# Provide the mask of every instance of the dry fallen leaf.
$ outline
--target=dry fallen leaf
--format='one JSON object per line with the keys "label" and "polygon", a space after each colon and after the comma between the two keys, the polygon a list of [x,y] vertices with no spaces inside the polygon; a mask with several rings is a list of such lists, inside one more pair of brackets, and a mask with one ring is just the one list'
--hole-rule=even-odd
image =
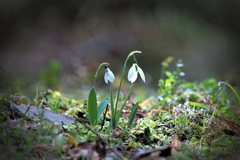
{"label": "dry fallen leaf", "polygon": [[151,105],[150,104],[150,97],[148,98],[139,104],[140,108],[147,106]]}
{"label": "dry fallen leaf", "polygon": [[76,147],[78,146],[78,144],[77,140],[70,135],[67,134],[66,137],[66,141],[67,141],[73,144],[75,148]]}

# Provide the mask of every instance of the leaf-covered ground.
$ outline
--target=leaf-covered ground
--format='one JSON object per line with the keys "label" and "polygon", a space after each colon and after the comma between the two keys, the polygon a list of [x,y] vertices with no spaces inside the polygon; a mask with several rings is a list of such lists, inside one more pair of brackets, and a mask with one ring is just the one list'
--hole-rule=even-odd
{"label": "leaf-covered ground", "polygon": [[[135,97],[126,104],[116,129],[110,131],[109,126],[111,117],[110,106],[106,109],[95,127],[91,127],[88,120],[87,105],[85,100],[78,100],[66,98],[64,95],[57,91],[46,91],[36,96],[36,99],[31,100],[24,96],[8,94],[2,94],[0,98],[0,145],[0,159],[109,159],[130,159],[134,160],[155,159],[236,159],[240,158],[240,109],[239,96],[238,92],[234,92],[225,84],[218,84],[215,79],[209,79],[202,82],[187,82],[183,80],[178,80],[175,73],[166,71],[167,78],[159,81],[158,95],[154,96],[150,95],[140,103],[133,123],[130,129],[126,127],[128,124],[128,118],[131,110],[135,103],[135,99],[143,99],[136,91]],[[20,106],[35,106],[53,111],[57,113],[68,115],[74,118],[76,123],[70,124],[56,124],[43,118],[43,113],[38,115],[38,118],[29,117],[27,112],[21,115],[13,109],[13,104]],[[97,101],[101,102],[102,99],[100,95]]]}

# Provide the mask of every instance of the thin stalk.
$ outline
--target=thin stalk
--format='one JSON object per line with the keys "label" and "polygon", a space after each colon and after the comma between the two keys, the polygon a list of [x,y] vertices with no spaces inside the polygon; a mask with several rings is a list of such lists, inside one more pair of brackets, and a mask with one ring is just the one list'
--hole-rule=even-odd
{"label": "thin stalk", "polygon": [[215,107],[213,112],[210,118],[210,121],[207,123],[210,124],[211,123],[217,109],[217,107]]}
{"label": "thin stalk", "polygon": [[[206,128],[206,121],[205,123],[206,118],[205,111],[203,114],[204,118],[203,116],[204,122],[203,120],[203,125],[202,130],[203,128],[202,132],[204,132]],[[204,138],[204,134],[203,134],[200,140],[200,146],[199,146],[201,149],[203,138]]]}
{"label": "thin stalk", "polygon": [[110,124],[112,127],[113,129],[113,125],[115,122],[115,112],[113,100],[113,94],[112,93],[113,85],[111,82],[110,87],[110,96],[111,110],[111,124]]}
{"label": "thin stalk", "polygon": [[35,103],[37,103],[38,95],[38,84],[36,87],[36,94],[35,99]]}
{"label": "thin stalk", "polygon": [[162,66],[161,73],[161,77],[164,81],[164,78],[165,66]]}
{"label": "thin stalk", "polygon": [[98,72],[103,65],[109,65],[109,63],[105,62],[104,62],[100,64],[96,72],[94,78],[94,82],[93,87],[94,89],[96,85],[96,81],[98,73]]}
{"label": "thin stalk", "polygon": [[202,137],[201,136],[199,147],[201,148],[202,147],[202,143],[204,136],[203,134]]}
{"label": "thin stalk", "polygon": [[206,128],[206,124],[205,119],[206,121],[206,115],[204,114],[206,114],[204,110],[203,117],[204,115],[203,120],[204,118],[203,125],[203,133]]}

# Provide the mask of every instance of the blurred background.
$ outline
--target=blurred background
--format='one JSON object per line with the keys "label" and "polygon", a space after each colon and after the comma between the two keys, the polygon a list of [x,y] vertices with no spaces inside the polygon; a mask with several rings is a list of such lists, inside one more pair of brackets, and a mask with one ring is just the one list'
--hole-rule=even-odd
{"label": "blurred background", "polygon": [[[93,80],[93,76],[99,64],[103,62],[110,62],[110,68],[115,74],[116,78],[120,75],[123,64],[127,55],[134,50],[139,50],[143,53],[136,56],[140,67],[146,72],[146,86],[156,89],[161,73],[161,61],[172,55],[176,63],[181,58],[184,64],[185,79],[189,81],[199,81],[213,77],[220,81],[227,81],[234,86],[239,85],[240,79],[240,1],[236,0],[227,1],[223,0],[186,0],[182,1],[176,0],[139,0],[135,1],[123,0],[103,0],[99,1],[87,0],[10,0],[0,0],[0,84],[1,92],[5,92],[11,87],[12,93],[21,92],[27,94],[34,93],[38,84],[42,90],[49,88],[66,92],[90,90]],[[103,81],[104,68],[98,79],[98,87],[106,87]],[[143,82],[139,79],[136,84],[143,87]],[[132,65],[131,59],[127,67]]]}

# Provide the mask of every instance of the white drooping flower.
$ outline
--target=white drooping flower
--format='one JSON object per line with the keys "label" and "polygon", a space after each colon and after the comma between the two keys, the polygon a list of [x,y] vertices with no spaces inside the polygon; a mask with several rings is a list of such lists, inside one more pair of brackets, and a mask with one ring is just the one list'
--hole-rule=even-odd
{"label": "white drooping flower", "polygon": [[138,72],[139,73],[143,81],[145,82],[145,76],[143,70],[136,64],[138,63],[133,63],[133,65],[130,69],[128,73],[128,80],[132,83],[134,83],[136,80],[138,76]]}
{"label": "white drooping flower", "polygon": [[177,67],[179,67],[179,68],[184,66],[184,65],[181,59],[179,59],[177,63]]}
{"label": "white drooping flower", "polygon": [[185,76],[185,73],[184,72],[180,72],[179,76],[180,75],[181,76]]}
{"label": "white drooping flower", "polygon": [[107,85],[108,83],[108,81],[113,82],[115,78],[115,77],[113,73],[108,67],[109,66],[105,66],[105,71],[104,80],[106,83]]}

